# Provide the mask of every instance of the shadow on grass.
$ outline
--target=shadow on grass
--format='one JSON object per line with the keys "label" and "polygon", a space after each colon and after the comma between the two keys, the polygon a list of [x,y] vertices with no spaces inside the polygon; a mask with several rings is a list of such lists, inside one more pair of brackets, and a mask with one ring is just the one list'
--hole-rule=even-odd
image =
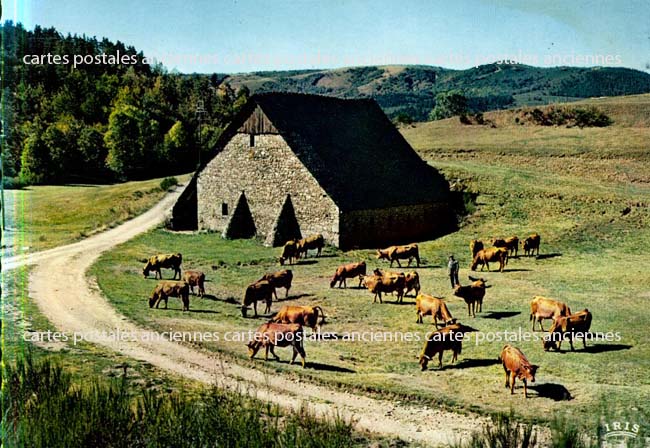
{"label": "shadow on grass", "polygon": [[192,313],[205,314],[219,314],[219,312],[218,311],[210,310],[204,310],[198,309],[200,310],[195,309],[191,309],[188,311]]}
{"label": "shadow on grass", "polygon": [[303,293],[293,296],[289,295],[291,296],[280,298],[273,301],[276,302],[282,302],[286,301],[295,300],[305,297],[316,297],[312,294],[309,294]]}
{"label": "shadow on grass", "polygon": [[486,312],[486,314],[482,315],[483,318],[500,320],[500,319],[512,317],[521,314],[521,312],[517,311],[488,311],[490,312]]}
{"label": "shadow on grass", "polygon": [[[530,272],[531,270],[532,269],[518,268],[512,269],[508,268],[503,270],[504,274],[506,272]],[[499,272],[497,271],[492,271],[495,272]]]}
{"label": "shadow on grass", "polygon": [[538,261],[539,260],[551,258],[560,257],[563,255],[560,253],[552,253],[548,254],[544,254],[538,255],[535,257]]}
{"label": "shadow on grass", "polygon": [[549,383],[543,383],[545,384],[528,385],[528,389],[532,390],[536,392],[540,398],[547,398],[551,399],[555,401],[568,401],[573,399],[568,389],[561,384]]}
{"label": "shadow on grass", "polygon": [[315,259],[310,259],[308,260],[299,260],[294,263],[293,266],[302,265],[310,265],[317,264],[318,261]]}
{"label": "shadow on grass", "polygon": [[233,297],[221,298],[211,294],[205,294],[202,298],[196,297],[195,301],[196,300],[200,301],[202,300],[206,300],[217,301],[232,304],[241,305],[241,302]]}
{"label": "shadow on grass", "polygon": [[437,367],[437,355],[434,360],[430,361],[428,370],[438,371],[442,371],[450,369],[461,369],[481,367],[487,367],[501,363],[501,361],[495,358],[493,359],[465,359],[455,364],[444,364],[444,358],[443,361],[443,366],[440,368]]}
{"label": "shadow on grass", "polygon": [[404,301],[400,302],[394,301],[389,301],[384,298],[382,304],[399,305],[415,305],[416,302],[412,301]]}
{"label": "shadow on grass", "polygon": [[[633,347],[632,345],[622,344],[598,344],[596,345],[587,345],[586,349],[584,348],[576,350],[579,351],[589,353],[601,353],[605,352],[627,350]],[[575,341],[574,344],[575,347]]]}
{"label": "shadow on grass", "polygon": [[312,369],[320,371],[325,371],[343,373],[356,373],[356,371],[343,367],[332,365],[313,362],[306,362],[306,369]]}

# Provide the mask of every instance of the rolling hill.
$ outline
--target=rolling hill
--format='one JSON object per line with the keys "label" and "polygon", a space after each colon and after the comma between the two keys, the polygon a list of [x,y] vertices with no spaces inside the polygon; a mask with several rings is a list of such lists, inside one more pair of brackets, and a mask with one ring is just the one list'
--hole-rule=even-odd
{"label": "rolling hill", "polygon": [[406,113],[416,121],[424,121],[433,107],[436,93],[456,89],[462,90],[468,98],[470,108],[477,112],[491,110],[578,100],[593,97],[628,95],[650,92],[650,74],[626,68],[596,67],[561,67],[543,68],[517,64],[488,64],[465,70],[455,70],[430,66],[376,66],[345,68],[340,69],[263,72],[219,76],[236,88],[246,85],[252,92],[283,91],[333,95],[343,97],[373,97],[390,117],[394,117],[400,113]]}

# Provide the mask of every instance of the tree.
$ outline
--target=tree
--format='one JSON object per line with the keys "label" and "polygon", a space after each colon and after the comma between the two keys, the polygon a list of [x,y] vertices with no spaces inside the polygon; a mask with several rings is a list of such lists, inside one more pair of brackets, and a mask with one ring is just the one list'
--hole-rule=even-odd
{"label": "tree", "polygon": [[108,167],[120,178],[124,178],[133,173],[134,168],[142,156],[142,149],[140,139],[140,126],[143,118],[140,110],[133,106],[122,104],[115,108],[109,117],[108,129],[104,137],[104,141],[108,150],[106,162]]}
{"label": "tree", "polygon": [[429,116],[429,120],[438,120],[455,116],[461,116],[467,114],[467,99],[460,90],[452,90],[451,91],[443,92],[437,94],[436,97],[435,107],[431,112]]}
{"label": "tree", "polygon": [[47,175],[50,173],[51,161],[46,143],[43,139],[43,126],[37,118],[34,122],[29,125],[26,133],[27,137],[24,143],[24,148],[21,157],[21,169],[19,175],[21,182],[28,184],[38,184],[46,182],[48,179]]}

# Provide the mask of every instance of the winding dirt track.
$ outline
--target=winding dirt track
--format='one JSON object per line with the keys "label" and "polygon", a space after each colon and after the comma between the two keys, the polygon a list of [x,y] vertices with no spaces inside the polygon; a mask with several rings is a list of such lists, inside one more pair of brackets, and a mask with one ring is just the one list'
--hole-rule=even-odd
{"label": "winding dirt track", "polygon": [[[151,332],[129,321],[112,307],[94,284],[86,278],[86,272],[102,253],[152,228],[161,222],[180,193],[180,189],[167,196],[151,210],[115,228],[73,244],[29,255],[3,259],[3,269],[7,270],[23,265],[34,265],[29,281],[29,293],[41,311],[58,330],[71,334],[85,334],[86,339],[132,358],[149,363],[168,372],[233,390],[245,391],[259,398],[289,409],[298,409],[304,405],[320,416],[339,415],[354,422],[359,429],[435,446],[444,446],[464,439],[486,421],[481,417],[458,414],[422,406],[399,403],[336,390],[302,381],[288,379],[280,375],[271,376],[258,370],[238,365],[211,354],[184,345],[162,340],[152,342],[138,335]],[[135,340],[124,341],[100,336],[101,331],[119,331],[125,334],[136,335]]]}

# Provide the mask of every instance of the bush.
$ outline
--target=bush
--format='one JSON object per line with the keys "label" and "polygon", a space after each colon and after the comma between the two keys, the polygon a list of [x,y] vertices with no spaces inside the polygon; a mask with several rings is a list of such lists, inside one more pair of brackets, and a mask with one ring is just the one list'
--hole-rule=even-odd
{"label": "bush", "polygon": [[520,423],[515,420],[512,414],[509,415],[500,413],[493,418],[490,424],[485,425],[481,432],[475,432],[471,437],[467,444],[456,444],[460,448],[532,448],[536,446],[536,435],[532,423]]}
{"label": "bush", "polygon": [[4,177],[2,181],[4,189],[13,189],[18,190],[22,189],[28,185],[28,184],[24,182],[18,177]]}
{"label": "bush", "polygon": [[170,189],[174,186],[178,185],[178,180],[174,177],[167,177],[162,180],[160,184],[160,188],[164,191],[168,191]]}

